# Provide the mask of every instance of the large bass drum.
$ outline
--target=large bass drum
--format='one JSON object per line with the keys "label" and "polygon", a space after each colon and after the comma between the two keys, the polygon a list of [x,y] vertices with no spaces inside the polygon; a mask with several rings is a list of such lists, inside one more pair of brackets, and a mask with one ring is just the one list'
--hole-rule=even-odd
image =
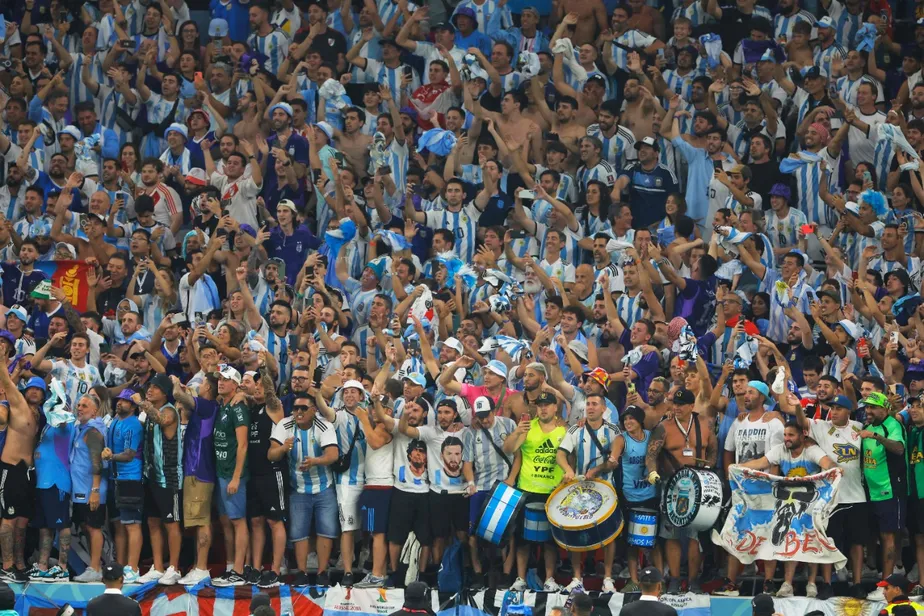
{"label": "large bass drum", "polygon": [[721,513],[724,497],[724,487],[720,476],[713,470],[704,468],[684,467],[676,472],[667,482],[663,491],[661,509],[668,523],[672,526],[680,528],[690,528],[699,532],[709,530],[715,525]]}
{"label": "large bass drum", "polygon": [[495,545],[499,545],[507,538],[514,527],[517,516],[525,501],[523,492],[504,483],[498,483],[492,490],[485,502],[485,506],[475,532],[477,536]]}
{"label": "large bass drum", "polygon": [[582,481],[574,481],[561,485],[552,492],[546,504],[546,512],[551,525],[552,537],[559,546],[570,551],[579,552],[595,550],[611,543],[623,529],[624,523],[622,514],[618,508],[617,494],[611,484],[599,479],[586,479]]}

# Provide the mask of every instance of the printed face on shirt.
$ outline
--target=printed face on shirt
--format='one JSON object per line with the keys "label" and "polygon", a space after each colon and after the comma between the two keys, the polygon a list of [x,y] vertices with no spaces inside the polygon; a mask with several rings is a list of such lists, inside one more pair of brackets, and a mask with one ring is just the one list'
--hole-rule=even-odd
{"label": "printed face on shirt", "polygon": [[457,437],[451,436],[446,438],[441,447],[441,459],[444,471],[449,477],[459,477],[462,472],[462,450],[463,446],[462,441]]}

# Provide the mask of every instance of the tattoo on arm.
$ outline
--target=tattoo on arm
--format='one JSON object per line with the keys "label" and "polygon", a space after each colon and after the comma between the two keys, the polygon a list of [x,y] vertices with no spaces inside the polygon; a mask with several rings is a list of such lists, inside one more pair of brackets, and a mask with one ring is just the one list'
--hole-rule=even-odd
{"label": "tattoo on arm", "polygon": [[145,413],[148,419],[153,423],[160,425],[163,420],[159,410],[150,402],[144,399],[139,406]]}
{"label": "tattoo on arm", "polygon": [[65,318],[73,331],[80,333],[86,333],[86,328],[82,321],[81,322],[80,314],[68,301],[61,304],[65,314]]}
{"label": "tattoo on arm", "polygon": [[645,459],[646,468],[648,472],[657,471],[657,459],[663,447],[665,439],[664,429],[662,425],[658,425],[651,433]]}
{"label": "tattoo on arm", "polygon": [[174,395],[175,400],[180,404],[181,404],[191,411],[195,410],[195,398],[184,390],[179,392]]}
{"label": "tattoo on arm", "polygon": [[707,467],[714,468],[717,463],[718,450],[717,443],[717,438],[714,433],[710,431],[710,436],[707,442],[706,450],[705,454]]}
{"label": "tattoo on arm", "polygon": [[102,434],[95,429],[91,429],[87,433],[85,440],[89,451],[93,475],[100,475],[102,471],[102,464],[101,453],[104,447],[104,440]]}
{"label": "tattoo on arm", "polygon": [[261,372],[261,382],[263,386],[265,402],[268,409],[274,412],[281,410],[281,403],[276,393],[275,384],[270,376],[268,367],[264,366]]}

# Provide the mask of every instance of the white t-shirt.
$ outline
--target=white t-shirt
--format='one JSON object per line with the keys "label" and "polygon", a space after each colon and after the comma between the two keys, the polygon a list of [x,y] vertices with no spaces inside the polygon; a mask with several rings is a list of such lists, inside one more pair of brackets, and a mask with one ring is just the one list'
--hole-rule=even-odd
{"label": "white t-shirt", "polygon": [[444,492],[451,494],[464,493],[466,486],[466,482],[462,474],[463,456],[463,447],[466,429],[455,432],[444,431],[438,425],[426,425],[418,428],[420,439],[427,445],[428,471],[431,491],[439,493]]}
{"label": "white t-shirt", "polygon": [[249,224],[254,230],[259,230],[259,225],[257,219],[257,212],[256,199],[262,187],[262,182],[258,186],[250,176],[243,176],[232,181],[225,175],[216,172],[211,175],[211,184],[222,191],[221,204],[235,220],[242,224]]}
{"label": "white t-shirt", "polygon": [[870,126],[867,134],[852,125],[848,132],[848,139],[850,159],[855,164],[862,162],[873,162],[875,157],[875,149],[878,137],[878,125],[885,123],[886,117],[884,113],[878,110],[870,115],[863,114],[857,107],[852,108],[858,119]]}
{"label": "white t-shirt", "polygon": [[791,451],[787,450],[784,443],[773,446],[767,453],[766,456],[771,465],[776,465],[780,467],[780,475],[787,477],[803,477],[817,473],[820,469],[820,463],[825,454],[818,445],[804,446],[798,457],[793,457]]}
{"label": "white t-shirt", "polygon": [[839,485],[837,503],[850,503],[867,502],[862,482],[861,453],[861,439],[859,434],[863,427],[859,422],[849,421],[847,425],[842,427],[837,427],[827,420],[817,420],[809,419],[810,426],[809,435],[832,461],[845,472]]}
{"label": "white t-shirt", "polygon": [[762,417],[756,421],[750,421],[745,413],[745,419],[739,419],[735,421],[727,436],[725,444],[725,451],[734,452],[734,463],[739,464],[758,459],[763,456],[774,446],[783,442],[784,425],[777,417],[768,422]]}
{"label": "white t-shirt", "polygon": [[394,486],[394,453],[395,449],[393,440],[375,450],[368,442],[368,434],[366,435],[367,447],[365,458],[365,486]]}
{"label": "white t-shirt", "polygon": [[394,478],[394,487],[402,491],[412,493],[427,493],[429,489],[429,479],[427,470],[428,462],[428,447],[421,439],[412,439],[401,433],[398,428],[398,424],[396,420],[392,432],[394,438],[393,442],[394,452],[393,460]]}

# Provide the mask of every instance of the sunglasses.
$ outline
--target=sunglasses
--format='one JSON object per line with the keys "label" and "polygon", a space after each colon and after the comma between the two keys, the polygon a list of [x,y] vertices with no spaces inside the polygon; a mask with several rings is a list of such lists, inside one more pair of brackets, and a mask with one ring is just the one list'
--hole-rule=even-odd
{"label": "sunglasses", "polygon": [[303,412],[307,412],[312,408],[306,405],[297,405],[293,407],[293,411],[294,413]]}

